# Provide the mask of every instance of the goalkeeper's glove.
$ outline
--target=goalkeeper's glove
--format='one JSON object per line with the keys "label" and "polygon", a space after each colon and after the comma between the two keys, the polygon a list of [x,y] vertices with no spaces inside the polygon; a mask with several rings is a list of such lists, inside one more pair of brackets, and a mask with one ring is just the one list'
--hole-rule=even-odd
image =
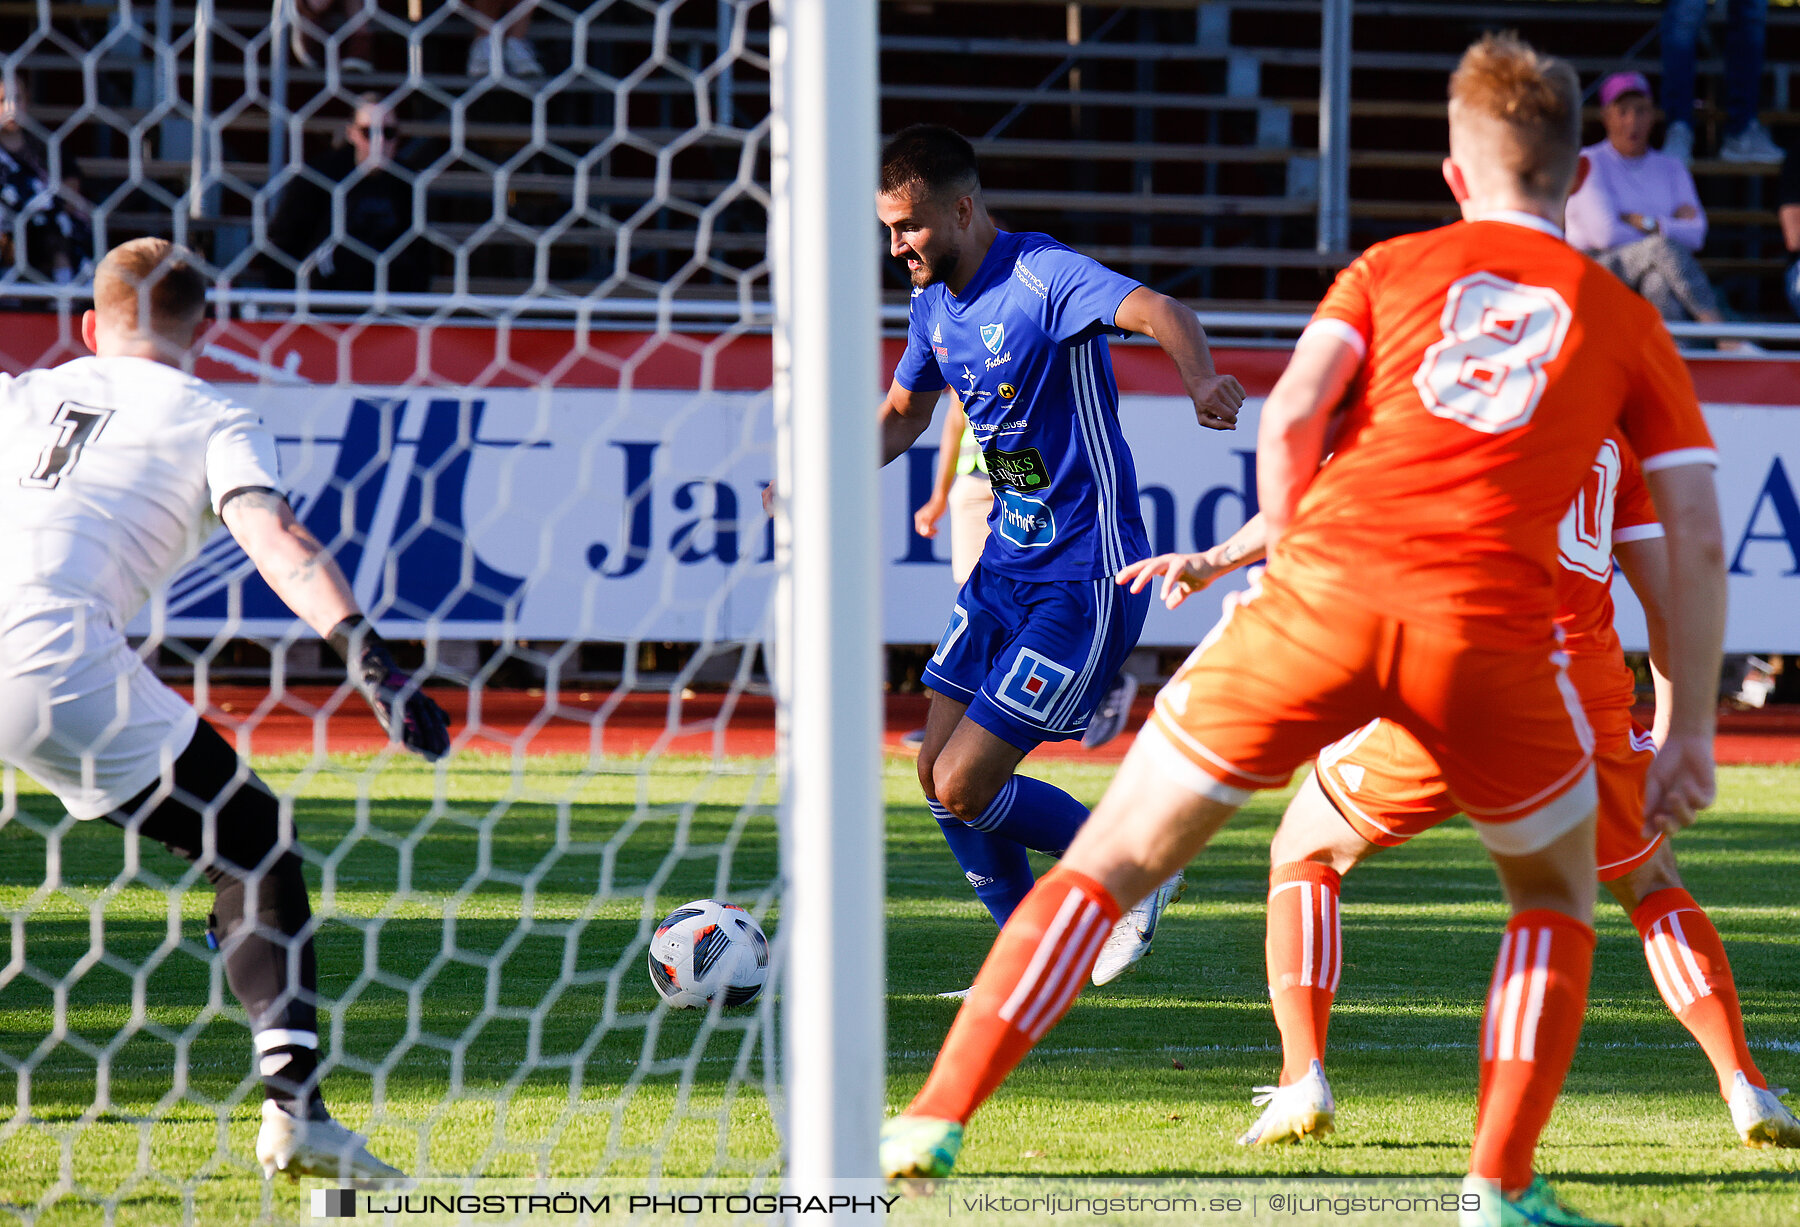
{"label": "goalkeeper's glove", "polygon": [[448,718],[440,706],[419,688],[408,675],[397,667],[384,640],[360,613],[343,619],[330,631],[329,642],[345,661],[349,682],[362,694],[372,708],[384,732],[393,737],[399,724],[398,739],[408,749],[433,762],[449,751],[450,741]]}

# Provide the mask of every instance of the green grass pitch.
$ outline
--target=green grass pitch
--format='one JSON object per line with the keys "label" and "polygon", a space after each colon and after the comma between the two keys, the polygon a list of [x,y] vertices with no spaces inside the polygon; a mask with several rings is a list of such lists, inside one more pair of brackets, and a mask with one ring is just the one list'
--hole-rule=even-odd
{"label": "green grass pitch", "polygon": [[[675,1175],[765,1168],[774,1147],[757,1010],[734,1011],[715,1028],[693,1012],[659,1012],[635,941],[661,914],[695,896],[772,904],[776,857],[767,765],[736,762],[720,774],[693,760],[611,764],[595,775],[576,759],[459,758],[441,781],[418,764],[347,757],[316,765],[296,757],[259,763],[267,779],[293,793],[321,927],[318,942],[334,1070],[326,1086],[333,1110],[402,1167],[508,1176]],[[1191,868],[1188,896],[1167,915],[1153,954],[1132,977],[1086,996],[973,1122],[959,1171],[971,1175],[1461,1176],[1473,1122],[1476,1027],[1505,911],[1476,839],[1461,821],[1363,867],[1344,889],[1345,968],[1331,1035],[1340,1132],[1327,1144],[1246,1152],[1232,1140],[1254,1116],[1249,1088],[1272,1080],[1278,1064],[1260,951],[1268,843],[1283,796],[1257,799]],[[125,841],[105,824],[75,824],[21,779],[18,812],[0,825],[0,895],[11,921],[0,1013],[0,1222],[29,1218],[60,1184],[74,1189],[37,1222],[102,1223],[95,1197],[120,1196],[115,1222],[164,1224],[191,1210],[201,1222],[308,1221],[300,1189],[263,1183],[250,1158],[256,1100],[242,1019],[200,938],[211,892],[200,882],[174,913],[162,889],[120,882]],[[1603,900],[1588,1026],[1539,1160],[1578,1208],[1633,1224],[1786,1224],[1800,1219],[1800,1160],[1739,1148],[1705,1059],[1658,1000],[1627,917]],[[1724,769],[1720,805],[1677,845],[1690,890],[1712,912],[1733,960],[1754,1053],[1772,1082],[1800,1081],[1800,768]],[[918,797],[909,762],[888,764],[889,1106],[897,1111],[919,1086],[956,1007],[933,994],[967,985],[993,935]],[[1109,769],[1049,762],[1032,769],[1091,802],[1104,789]],[[143,873],[173,883],[184,868],[156,847],[144,848]],[[221,1139],[214,1105],[242,1099]]]}

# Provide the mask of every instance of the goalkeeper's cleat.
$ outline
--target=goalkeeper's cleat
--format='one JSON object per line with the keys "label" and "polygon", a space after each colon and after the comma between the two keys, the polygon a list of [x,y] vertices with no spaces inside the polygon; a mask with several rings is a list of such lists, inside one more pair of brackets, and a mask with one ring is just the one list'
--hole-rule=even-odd
{"label": "goalkeeper's cleat", "polygon": [[[1614,1227],[1610,1224],[1584,1216],[1564,1206],[1544,1176],[1534,1174],[1531,1184],[1516,1197],[1510,1198],[1503,1194],[1498,1182],[1473,1175],[1466,1176],[1462,1188],[1462,1204],[1459,1217],[1460,1227]],[[1469,1205],[1470,1200],[1478,1200],[1478,1209]]]}
{"label": "goalkeeper's cleat", "polygon": [[886,1121],[882,1127],[879,1156],[882,1173],[889,1178],[942,1178],[950,1174],[962,1145],[964,1128],[956,1121],[931,1117],[902,1114]]}
{"label": "goalkeeper's cleat", "polygon": [[1240,1146],[1272,1145],[1298,1142],[1308,1138],[1322,1139],[1334,1131],[1335,1100],[1319,1060],[1313,1060],[1306,1075],[1287,1086],[1256,1087],[1253,1105],[1266,1107],[1255,1123],[1236,1140]]}
{"label": "goalkeeper's cleat", "polygon": [[936,996],[940,998],[962,1000],[966,999],[972,991],[973,985],[963,989],[937,993]]}
{"label": "goalkeeper's cleat", "polygon": [[294,1179],[303,1176],[350,1180],[404,1180],[404,1173],[374,1157],[366,1148],[367,1139],[333,1120],[318,1101],[308,1117],[296,1117],[271,1098],[263,1100],[262,1123],[256,1140],[256,1155],[268,1179],[281,1172]]}
{"label": "goalkeeper's cleat", "polygon": [[1777,1088],[1760,1088],[1749,1082],[1741,1070],[1736,1073],[1729,1105],[1734,1126],[1746,1146],[1753,1148],[1800,1148],[1800,1120],[1781,1102]]}
{"label": "goalkeeper's cleat", "polygon": [[1185,875],[1179,870],[1120,919],[1102,947],[1092,973],[1092,983],[1097,986],[1108,984],[1133,968],[1149,952],[1152,940],[1163,911],[1181,897],[1185,889]]}

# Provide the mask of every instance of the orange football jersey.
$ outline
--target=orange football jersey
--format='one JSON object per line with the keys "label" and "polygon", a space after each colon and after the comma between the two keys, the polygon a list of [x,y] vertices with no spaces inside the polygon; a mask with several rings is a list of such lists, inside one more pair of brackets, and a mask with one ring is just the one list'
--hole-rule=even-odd
{"label": "orange football jersey", "polygon": [[1346,402],[1334,453],[1311,482],[1271,562],[1271,576],[1302,590],[1319,590],[1404,621],[1428,622],[1499,648],[1541,644],[1557,607],[1558,527],[1608,436],[1626,439],[1646,469],[1717,460],[1688,373],[1655,309],[1593,261],[1566,245],[1555,226],[1524,213],[1505,213],[1375,245],[1340,274],[1309,326],[1342,337],[1365,355]]}
{"label": "orange football jersey", "polygon": [[1660,536],[1664,533],[1637,462],[1628,447],[1611,437],[1603,442],[1580,489],[1558,529],[1557,617],[1569,658],[1568,673],[1585,708],[1629,708],[1635,700],[1635,677],[1623,660],[1622,647],[1615,628],[1611,586],[1614,544]]}

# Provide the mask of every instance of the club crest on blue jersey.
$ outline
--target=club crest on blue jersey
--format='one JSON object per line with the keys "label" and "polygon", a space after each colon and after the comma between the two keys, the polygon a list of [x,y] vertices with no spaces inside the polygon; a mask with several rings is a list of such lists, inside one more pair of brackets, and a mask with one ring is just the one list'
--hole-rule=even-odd
{"label": "club crest on blue jersey", "polygon": [[1044,500],[1024,494],[1010,488],[997,488],[994,526],[1003,538],[1021,548],[1045,547],[1056,539],[1057,530],[1054,512]]}
{"label": "club crest on blue jersey", "polygon": [[1005,338],[1003,323],[981,325],[980,332],[981,340],[989,351],[996,356],[1000,354]]}
{"label": "club crest on blue jersey", "polygon": [[996,696],[1002,703],[1025,715],[1040,720],[1045,717],[1074,679],[1075,672],[1027,648],[1020,647],[1006,678],[998,688]]}

